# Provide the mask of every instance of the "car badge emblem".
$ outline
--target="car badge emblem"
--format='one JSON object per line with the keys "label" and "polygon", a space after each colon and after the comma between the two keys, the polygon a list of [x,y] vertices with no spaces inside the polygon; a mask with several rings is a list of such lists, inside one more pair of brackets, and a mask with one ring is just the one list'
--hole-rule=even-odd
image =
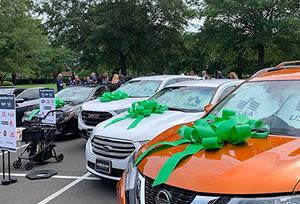
{"label": "car badge emblem", "polygon": [[156,204],[171,204],[171,195],[168,191],[164,190],[160,190],[156,196],[155,198]]}
{"label": "car badge emblem", "polygon": [[103,151],[108,152],[110,152],[112,149],[112,147],[110,146],[103,146]]}
{"label": "car badge emblem", "polygon": [[94,119],[95,117],[95,115],[93,114],[88,114],[88,118],[90,119]]}

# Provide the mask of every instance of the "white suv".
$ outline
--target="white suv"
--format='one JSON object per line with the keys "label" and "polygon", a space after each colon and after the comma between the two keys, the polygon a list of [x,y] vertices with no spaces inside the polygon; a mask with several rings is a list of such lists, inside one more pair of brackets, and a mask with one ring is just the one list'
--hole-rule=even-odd
{"label": "white suv", "polygon": [[226,96],[234,89],[244,81],[238,80],[221,79],[217,80],[186,81],[168,86],[150,98],[155,100],[162,104],[170,108],[162,114],[151,114],[151,116],[143,118],[141,122],[134,128],[128,129],[129,125],[135,120],[129,118],[107,126],[111,121],[117,118],[126,116],[128,113],[123,113],[108,120],[96,126],[91,137],[86,144],[86,167],[88,171],[98,176],[114,180],[119,180],[123,171],[127,165],[128,159],[131,153],[139,149],[144,143],[170,128],[177,125],[194,121],[198,119],[204,115],[204,107],[209,104],[215,104]]}
{"label": "white suv", "polygon": [[92,131],[96,125],[116,115],[126,111],[130,107],[133,102],[139,101],[147,99],[154,94],[159,91],[163,88],[167,86],[178,82],[192,80],[199,80],[202,78],[190,76],[172,75],[159,75],[155,76],[141,77],[130,80],[118,89],[128,94],[130,98],[108,102],[102,102],[98,99],[85,103],[82,105],[78,120],[78,127],[80,131],[81,136],[88,139]]}

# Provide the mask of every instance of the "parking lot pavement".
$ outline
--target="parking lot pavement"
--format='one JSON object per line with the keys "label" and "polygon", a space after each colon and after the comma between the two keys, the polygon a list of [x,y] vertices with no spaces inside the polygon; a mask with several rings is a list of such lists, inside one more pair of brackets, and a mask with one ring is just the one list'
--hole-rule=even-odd
{"label": "parking lot pavement", "polygon": [[[85,157],[84,153],[85,145],[85,140],[80,138],[72,139],[73,140],[60,141],[56,143],[57,147],[56,148],[57,152],[62,152],[64,155],[64,161],[58,164],[53,158],[43,164],[39,165],[35,165],[33,169],[29,171],[24,171],[24,164],[27,162],[23,162],[20,169],[12,169],[12,175],[18,179],[17,183],[6,186],[0,186],[0,204],[31,204],[35,203],[42,204],[66,203],[79,204],[85,203],[86,204],[104,204],[117,203],[116,201],[115,184],[102,181],[86,171],[85,166]],[[57,175],[49,179],[41,180],[30,180],[24,177],[27,174],[39,170],[43,170],[46,169],[58,171]],[[16,154],[12,154],[12,162],[17,159]],[[17,153],[19,153],[23,148],[20,148]]]}

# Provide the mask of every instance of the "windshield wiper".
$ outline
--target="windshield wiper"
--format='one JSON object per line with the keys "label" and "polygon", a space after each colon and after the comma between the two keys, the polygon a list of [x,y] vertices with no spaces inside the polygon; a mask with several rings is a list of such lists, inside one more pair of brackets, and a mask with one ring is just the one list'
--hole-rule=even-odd
{"label": "windshield wiper", "polygon": [[168,110],[175,111],[187,112],[187,109],[178,108],[170,107],[169,106]]}

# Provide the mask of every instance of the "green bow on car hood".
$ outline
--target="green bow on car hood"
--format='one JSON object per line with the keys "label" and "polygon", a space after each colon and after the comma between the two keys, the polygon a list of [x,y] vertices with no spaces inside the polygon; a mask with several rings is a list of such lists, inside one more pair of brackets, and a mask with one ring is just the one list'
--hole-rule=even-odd
{"label": "green bow on car hood", "polygon": [[159,104],[157,101],[153,100],[142,100],[144,101],[135,102],[133,103],[131,108],[128,109],[128,115],[125,116],[120,118],[117,118],[113,120],[104,127],[106,127],[113,124],[126,119],[130,118],[135,119],[130,125],[128,128],[129,129],[135,128],[144,118],[149,116],[154,113],[155,114],[161,114],[165,112],[168,108],[164,105]]}
{"label": "green bow on car hood", "polygon": [[103,102],[109,102],[111,101],[124,99],[129,97],[130,96],[126,93],[122,91],[118,90],[117,91],[111,92],[107,92],[103,93],[101,97],[99,97],[100,101]]}
{"label": "green bow on car hood", "polygon": [[[33,117],[37,116],[40,111],[40,108],[38,107],[36,108],[30,112],[28,116],[26,116],[27,121],[28,120],[32,120]],[[65,103],[63,99],[57,98],[55,98],[55,108],[58,109],[64,107]]]}
{"label": "green bow on car hood", "polygon": [[265,124],[260,120],[254,120],[249,118],[245,115],[237,115],[235,111],[227,110],[223,110],[222,116],[218,117],[211,115],[196,121],[192,127],[184,125],[178,130],[178,134],[182,137],[178,140],[173,142],[161,142],[151,145],[148,149],[138,156],[136,162],[136,166],[149,154],[154,151],[159,151],[160,148],[170,148],[182,145],[186,145],[185,150],[177,153],[173,155],[168,159],[160,170],[152,185],[155,186],[163,183],[167,181],[172,172],[181,161],[203,150],[218,149],[222,148],[226,143],[237,144],[244,143],[250,138],[267,138],[270,128],[269,126]]}

